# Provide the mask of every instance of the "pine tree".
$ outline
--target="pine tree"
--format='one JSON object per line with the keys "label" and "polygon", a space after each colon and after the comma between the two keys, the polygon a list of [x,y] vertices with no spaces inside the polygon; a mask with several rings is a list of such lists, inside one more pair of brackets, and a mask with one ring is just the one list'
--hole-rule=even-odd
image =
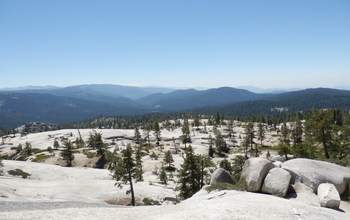
{"label": "pine tree", "polygon": [[243,171],[243,168],[246,158],[242,156],[237,156],[233,159],[232,168],[232,175],[235,181],[237,182],[240,180],[242,169]]}
{"label": "pine tree", "polygon": [[130,188],[131,189],[127,190],[127,194],[131,194],[131,205],[135,206],[136,205],[135,201],[135,197],[133,183],[133,179],[136,179],[137,175],[139,175],[140,171],[135,162],[135,160],[133,156],[133,151],[130,144],[121,152],[121,156],[115,156],[114,162],[110,165],[109,169],[113,174],[113,178],[117,181],[116,185],[120,188],[122,188],[124,184],[129,183]]}
{"label": "pine tree", "polygon": [[261,147],[263,146],[262,142],[265,137],[265,127],[263,123],[259,123],[258,126],[258,138],[260,141]]}
{"label": "pine tree", "polygon": [[164,163],[168,165],[168,169],[169,168],[171,167],[173,162],[174,162],[174,160],[170,151],[171,150],[169,150],[165,152],[163,162],[164,160]]}
{"label": "pine tree", "polygon": [[214,157],[215,149],[214,151],[213,144],[213,140],[211,135],[209,135],[209,143],[208,156],[212,158]]}
{"label": "pine tree", "polygon": [[100,157],[99,161],[96,163],[96,167],[99,168],[104,168],[104,166],[106,163],[105,152],[106,154],[107,148],[107,144],[103,142],[102,138],[102,134],[95,131],[94,130],[92,134],[91,132],[88,141],[88,147],[96,150],[97,155],[101,156]]}
{"label": "pine tree", "polygon": [[151,124],[147,123],[146,123],[143,130],[146,141],[147,139],[148,146],[151,146],[150,141],[150,133],[152,129],[152,128]]}
{"label": "pine tree", "polygon": [[281,127],[281,140],[280,140],[282,144],[286,144],[289,145],[289,134],[290,132],[288,127],[286,123],[284,122],[282,126]]}
{"label": "pine tree", "polygon": [[164,168],[163,163],[159,174],[159,178],[162,183],[163,184],[167,185],[168,176],[167,175],[165,167]]}
{"label": "pine tree", "polygon": [[205,185],[204,180],[206,178],[210,175],[209,174],[204,168],[211,167],[215,166],[213,162],[211,161],[210,157],[201,155],[197,156],[197,157],[200,163],[200,188],[201,188]]}
{"label": "pine tree", "polygon": [[220,131],[217,131],[216,133],[215,140],[216,152],[217,152],[219,156],[223,156],[223,153],[228,153],[229,149],[226,142],[223,137]]}
{"label": "pine tree", "polygon": [[333,114],[331,110],[313,110],[313,111],[309,113],[307,120],[305,122],[305,135],[307,139],[310,143],[314,142],[313,143],[317,142],[322,144],[325,156],[328,160],[330,157],[329,149],[332,141],[333,128],[334,126],[333,119]]}
{"label": "pine tree", "polygon": [[16,153],[18,154],[22,152],[23,150],[22,144],[18,144],[17,148],[16,149]]}
{"label": "pine tree", "polygon": [[194,120],[194,126],[196,126],[198,128],[200,125],[199,115],[197,114],[196,113]]}
{"label": "pine tree", "polygon": [[185,155],[183,164],[182,164],[178,174],[178,184],[179,184],[176,189],[180,191],[179,196],[182,199],[186,199],[190,197],[198,191],[200,190],[201,182],[200,184],[201,177],[201,173],[200,164],[198,158],[194,153],[192,148],[190,144],[185,150]]}
{"label": "pine tree", "polygon": [[4,175],[3,174],[3,170],[2,169],[4,165],[3,164],[1,154],[0,157],[0,176]]}
{"label": "pine tree", "polygon": [[292,153],[291,152],[291,149],[289,145],[284,143],[282,143],[277,146],[277,147],[279,155],[283,156],[281,155],[285,156],[285,159],[288,160],[288,154]]}
{"label": "pine tree", "polygon": [[60,146],[59,141],[58,143],[57,139],[55,139],[54,142],[53,146],[56,151]]}
{"label": "pine tree", "polygon": [[225,159],[221,161],[220,160],[219,167],[224,169],[228,171],[228,172],[232,174],[233,173],[233,169],[231,163],[226,159]]}
{"label": "pine tree", "polygon": [[250,122],[246,125],[245,129],[245,133],[247,138],[246,140],[246,142],[247,140],[250,147],[251,152],[253,149],[254,140],[255,136],[254,125],[252,122]]}
{"label": "pine tree", "polygon": [[139,130],[138,127],[135,127],[134,134],[134,136],[136,144],[139,144],[140,142],[141,135]]}
{"label": "pine tree", "polygon": [[159,124],[156,120],[154,123],[153,130],[154,130],[154,134],[156,138],[157,145],[159,145],[159,141],[161,140],[161,132]]}
{"label": "pine tree", "polygon": [[136,179],[138,181],[143,181],[143,175],[142,177],[143,172],[142,159],[142,147],[140,146],[138,146],[136,151],[135,153],[135,157],[136,165],[138,169],[137,168]]}
{"label": "pine tree", "polygon": [[182,133],[183,133],[181,137],[183,144],[185,144],[185,148],[187,143],[191,143],[190,133],[189,124],[187,119],[185,119],[184,122],[182,129]]}
{"label": "pine tree", "polygon": [[220,125],[221,123],[220,124],[221,120],[220,115],[218,111],[215,116],[215,121],[216,125]]}
{"label": "pine tree", "polygon": [[68,142],[65,142],[64,147],[60,154],[60,155],[64,161],[66,161],[68,167],[71,167],[72,165],[72,161],[74,160],[73,149],[73,145],[70,141],[66,141]]}
{"label": "pine tree", "polygon": [[31,143],[27,142],[25,142],[25,146],[22,152],[23,155],[27,157],[31,155],[32,155],[33,152]]}
{"label": "pine tree", "polygon": [[303,131],[302,123],[298,114],[293,120],[292,124],[292,128],[291,130],[293,141],[293,145],[299,144],[302,143],[302,139]]}

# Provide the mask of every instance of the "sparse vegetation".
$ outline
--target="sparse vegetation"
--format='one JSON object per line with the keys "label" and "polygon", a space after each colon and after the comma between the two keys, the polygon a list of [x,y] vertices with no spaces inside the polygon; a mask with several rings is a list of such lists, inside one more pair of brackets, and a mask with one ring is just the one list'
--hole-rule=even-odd
{"label": "sparse vegetation", "polygon": [[30,176],[32,175],[28,173],[23,171],[24,170],[18,169],[14,169],[16,170],[9,170],[8,173],[9,175],[16,176],[20,176],[25,179]]}
{"label": "sparse vegetation", "polygon": [[50,155],[42,154],[38,154],[40,155],[36,155],[36,156],[33,160],[32,158],[32,162],[41,162],[51,157]]}
{"label": "sparse vegetation", "polygon": [[214,191],[217,190],[219,191],[224,190],[229,190],[246,191],[247,189],[247,187],[245,181],[241,180],[235,184],[223,183],[219,183],[213,184],[205,188],[208,192]]}

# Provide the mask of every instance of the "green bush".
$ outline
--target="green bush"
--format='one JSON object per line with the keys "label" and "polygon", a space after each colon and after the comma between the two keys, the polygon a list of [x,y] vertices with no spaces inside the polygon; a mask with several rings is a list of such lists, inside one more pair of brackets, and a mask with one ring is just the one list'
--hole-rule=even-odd
{"label": "green bush", "polygon": [[9,174],[13,176],[21,176],[23,178],[28,178],[26,177],[30,176],[32,175],[28,173],[23,171],[24,170],[18,169],[14,169],[16,170],[9,170],[8,173]]}
{"label": "green bush", "polygon": [[33,160],[32,158],[32,162],[39,162],[43,161],[48,158],[50,158],[50,155],[40,154],[41,155],[36,155],[36,156]]}
{"label": "green bush", "polygon": [[220,190],[218,191],[225,190],[229,190],[246,191],[247,189],[247,185],[245,181],[243,180],[239,180],[236,184],[222,183],[216,183],[209,186],[204,189],[207,190],[209,192],[216,190]]}
{"label": "green bush", "polygon": [[86,157],[90,159],[98,156],[97,155],[95,152],[84,152],[84,155],[86,155]]}
{"label": "green bush", "polygon": [[143,205],[160,205],[160,203],[158,201],[150,199],[151,198],[144,198],[143,201]]}
{"label": "green bush", "polygon": [[38,148],[32,148],[32,153],[36,154],[41,153],[46,151],[47,150],[42,150]]}

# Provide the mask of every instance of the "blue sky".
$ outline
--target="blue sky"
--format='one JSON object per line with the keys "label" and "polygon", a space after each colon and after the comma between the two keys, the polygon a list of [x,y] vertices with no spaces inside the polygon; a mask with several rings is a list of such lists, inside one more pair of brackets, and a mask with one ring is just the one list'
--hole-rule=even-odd
{"label": "blue sky", "polygon": [[61,0],[57,1],[41,0],[0,0],[0,88],[33,85],[49,85],[64,86],[80,84],[103,83],[126,85],[180,87],[211,87],[230,86],[235,87],[249,85],[264,88],[323,87],[350,86],[350,1],[344,0],[260,0],[256,1],[214,0],[209,1],[203,0],[194,1],[188,0],[122,0]]}

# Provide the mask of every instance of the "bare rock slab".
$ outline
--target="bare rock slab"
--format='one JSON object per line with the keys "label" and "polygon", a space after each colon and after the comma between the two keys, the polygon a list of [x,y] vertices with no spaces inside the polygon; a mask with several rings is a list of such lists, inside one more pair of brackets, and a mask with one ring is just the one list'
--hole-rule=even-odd
{"label": "bare rock slab", "polygon": [[261,190],[262,192],[272,194],[276,194],[284,197],[286,194],[288,190],[291,178],[291,176],[289,172],[281,168],[274,168],[270,170],[265,179]]}
{"label": "bare rock slab", "polygon": [[210,185],[217,183],[224,183],[235,184],[235,182],[229,172],[222,168],[217,168],[213,173],[211,177],[211,180]]}
{"label": "bare rock slab", "polygon": [[339,209],[340,201],[340,197],[338,192],[336,188],[333,184],[327,183],[323,183],[319,185],[317,190],[317,194],[319,198],[320,205],[323,207],[331,208],[335,209]]}
{"label": "bare rock slab", "polygon": [[261,158],[251,158],[247,160],[246,160],[242,171],[241,178],[242,178],[246,181],[247,185],[247,190],[253,192],[259,192],[261,189],[261,187],[265,178],[268,173],[274,166],[269,160]]}

